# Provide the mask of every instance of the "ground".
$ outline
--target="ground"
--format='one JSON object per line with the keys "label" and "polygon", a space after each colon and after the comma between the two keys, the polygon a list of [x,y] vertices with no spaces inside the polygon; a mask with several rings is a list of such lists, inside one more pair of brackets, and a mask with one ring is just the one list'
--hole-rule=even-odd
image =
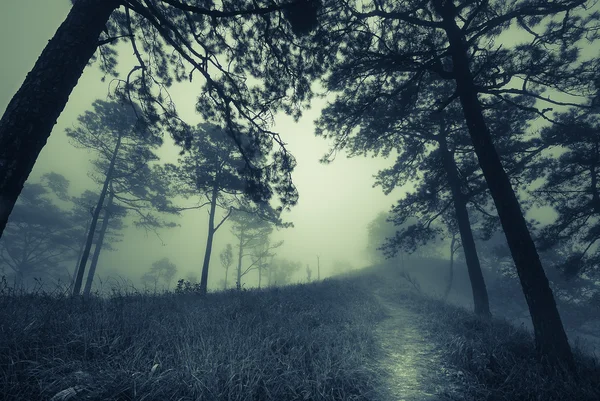
{"label": "ground", "polygon": [[383,352],[383,356],[379,361],[381,369],[387,373],[381,392],[383,398],[392,401],[439,401],[452,399],[447,396],[461,387],[453,378],[457,374],[452,374],[453,370],[443,361],[443,357],[439,349],[428,337],[427,328],[422,322],[423,317],[410,310],[391,297],[379,294],[375,295],[386,310],[386,317],[375,329],[376,338]]}

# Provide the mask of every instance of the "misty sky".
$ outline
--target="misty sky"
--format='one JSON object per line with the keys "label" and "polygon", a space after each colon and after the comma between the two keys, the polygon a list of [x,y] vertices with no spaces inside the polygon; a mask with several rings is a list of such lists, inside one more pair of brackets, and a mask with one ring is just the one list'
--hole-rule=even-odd
{"label": "misty sky", "polygon": [[[372,188],[374,174],[393,161],[365,158],[346,159],[342,154],[331,165],[322,165],[317,161],[328,149],[328,142],[314,136],[313,122],[318,115],[323,101],[314,103],[297,125],[286,115],[277,116],[275,128],[288,144],[288,149],[297,158],[298,166],[293,177],[300,194],[299,204],[283,216],[285,220],[293,222],[295,227],[278,232],[275,238],[286,240],[279,255],[316,267],[316,255],[320,254],[322,269],[326,272],[336,260],[344,260],[357,267],[365,265],[366,226],[379,212],[388,210],[401,193],[399,189],[387,198],[379,188]],[[0,3],[0,53],[4,56],[0,67],[0,108],[3,112],[44,47],[68,13],[71,3],[67,0],[5,0]],[[101,277],[110,272],[119,272],[135,279],[150,267],[151,263],[166,256],[176,263],[183,278],[188,272],[200,273],[206,237],[207,210],[185,212],[178,221],[182,227],[160,232],[165,245],[153,234],[131,228],[125,230],[125,240],[117,246],[118,252],[102,252],[98,273]],[[54,171],[65,175],[71,182],[71,195],[77,195],[85,189],[100,190],[87,175],[91,153],[72,147],[65,134],[65,128],[73,125],[78,115],[90,108],[95,99],[107,99],[108,82],[101,82],[101,73],[94,67],[88,67],[81,78],[39,158],[30,179],[35,180],[45,172]],[[181,117],[190,124],[200,123],[200,117],[194,112],[196,96],[203,82],[198,80],[174,87],[171,92],[176,100]],[[217,254],[231,238],[227,226],[217,233],[208,285],[214,288],[223,275]],[[172,147],[162,153],[166,155],[174,153]],[[173,142],[167,135],[165,142],[170,146]],[[131,56],[125,52],[121,55],[127,60]]]}

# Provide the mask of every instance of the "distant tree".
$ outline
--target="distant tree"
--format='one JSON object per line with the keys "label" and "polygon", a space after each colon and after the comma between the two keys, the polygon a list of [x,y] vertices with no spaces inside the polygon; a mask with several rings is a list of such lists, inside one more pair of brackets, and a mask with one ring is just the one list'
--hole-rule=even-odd
{"label": "distant tree", "polygon": [[177,272],[177,268],[175,264],[171,262],[168,258],[162,258],[152,264],[150,270],[142,275],[141,280],[142,284],[146,287],[153,286],[155,290],[159,284],[162,284],[165,290],[169,290],[171,283]]}
{"label": "distant tree", "polygon": [[233,262],[233,249],[231,244],[227,244],[225,248],[221,251],[220,256],[221,265],[225,268],[224,290],[228,289],[227,288],[228,281],[228,272]]}
{"label": "distant tree", "polygon": [[45,278],[64,278],[65,274],[62,263],[72,257],[76,251],[77,231],[73,227],[73,220],[71,214],[58,206],[55,201],[56,197],[64,198],[68,188],[68,182],[64,177],[54,173],[50,173],[42,177],[41,183],[28,183],[24,188],[11,216],[4,235],[0,240],[0,266],[5,274],[7,268],[17,284],[27,286],[34,277]]}
{"label": "distant tree", "polygon": [[[205,248],[200,285],[201,292],[206,294],[208,283],[208,275],[214,237],[217,231],[227,220],[234,209],[242,208],[242,198],[246,198],[245,205],[252,201],[244,195],[248,184],[243,175],[245,161],[234,139],[227,135],[226,131],[214,125],[208,124],[200,124],[193,131],[189,151],[179,158],[178,165],[167,165],[165,169],[175,193],[186,198],[198,198],[198,203],[192,208],[200,208],[207,206],[209,215],[207,240]],[[223,211],[223,215],[217,218],[216,214],[218,210]]]}
{"label": "distant tree", "polygon": [[250,253],[251,263],[247,269],[250,270],[256,270],[258,274],[258,288],[260,289],[262,285],[262,280],[263,276],[267,275],[274,258],[276,255],[275,250],[279,248],[283,245],[284,241],[272,242],[269,235],[264,237],[259,237],[256,243],[253,245],[251,255]]}
{"label": "distant tree", "polygon": [[[77,255],[75,261],[75,266],[72,283],[74,285],[82,255],[86,244],[89,230],[93,216],[94,211],[94,207],[97,203],[99,197],[98,193],[88,190],[77,196],[69,198],[73,205],[71,211],[73,222],[73,227],[78,231],[77,238]],[[111,215],[111,224],[107,228],[104,235],[102,249],[111,251],[115,249],[115,244],[121,241],[122,235],[120,232],[124,226],[120,216]],[[98,242],[98,236],[95,236],[93,243],[94,247]]]}
{"label": "distant tree", "polygon": [[[96,244],[95,253],[84,291],[84,296],[89,296],[100,251],[101,251],[106,230],[109,225],[109,219],[114,216],[120,205],[121,215],[131,210],[135,211],[138,218],[136,223],[149,229],[173,225],[162,222],[152,215],[143,212],[151,208],[158,208],[164,211],[168,209],[169,202],[166,183],[161,182],[162,177],[156,169],[152,169],[148,164],[158,158],[152,151],[163,143],[152,129],[138,119],[136,107],[107,101],[96,100],[93,105],[94,110],[85,112],[78,119],[78,125],[72,129],[67,129],[67,134],[76,146],[95,151],[100,156],[94,161],[95,173],[91,176],[102,187],[89,226],[86,243],[82,254],[73,288],[73,294],[77,295],[80,291],[87,261],[96,233],[99,238]],[[97,233],[96,228],[103,209],[104,211],[103,225]]]}
{"label": "distant tree", "polygon": [[292,279],[295,274],[301,270],[302,266],[302,262],[296,262],[290,261],[286,259],[281,259],[276,258],[272,262],[269,267],[268,274],[268,286],[283,286],[291,283]]}
{"label": "distant tree", "polygon": [[263,248],[272,232],[274,224],[281,224],[277,213],[271,209],[268,205],[263,205],[263,211],[268,213],[264,215],[237,210],[232,213],[231,218],[232,223],[231,232],[238,241],[238,249],[236,275],[236,288],[241,291],[242,285],[242,277],[252,270],[258,270],[262,257],[255,257],[253,261],[247,266],[243,265],[244,258],[248,256],[252,256],[256,248]]}
{"label": "distant tree", "polygon": [[457,233],[456,229],[451,231],[452,236],[450,244],[450,255],[449,272],[448,276],[447,283],[444,293],[444,299],[447,300],[452,288],[454,277],[454,266],[455,256],[461,245],[460,241],[457,237]]}
{"label": "distant tree", "polygon": [[312,270],[311,270],[309,265],[307,263],[306,268],[307,282],[310,282],[311,280],[312,274]]}
{"label": "distant tree", "polygon": [[[280,147],[279,156],[263,171],[257,166],[248,166],[262,189],[256,194],[271,195],[271,177],[277,191],[292,204],[297,196],[290,179],[291,160],[278,136],[267,129],[273,112],[281,108],[290,113],[299,114],[296,105],[310,94],[310,78],[281,67],[282,56],[286,56],[307,63],[301,47],[302,36],[315,27],[319,2],[302,0],[278,3],[240,0],[218,6],[185,3],[178,0],[76,0],[66,18],[41,54],[32,70],[9,104],[0,122],[0,236],[23,185],[86,65],[97,58],[103,72],[116,78],[117,91],[127,99],[137,98],[143,106],[142,111],[147,120],[166,126],[177,143],[185,143],[185,125],[178,119],[167,90],[173,83],[193,78],[194,72],[204,80],[205,86],[197,108],[208,121],[219,118],[227,123],[232,135],[246,123],[255,140],[252,149],[267,153],[274,142]],[[124,78],[119,77],[117,45],[128,41],[137,62]],[[253,75],[262,85],[250,84],[246,75]]]}

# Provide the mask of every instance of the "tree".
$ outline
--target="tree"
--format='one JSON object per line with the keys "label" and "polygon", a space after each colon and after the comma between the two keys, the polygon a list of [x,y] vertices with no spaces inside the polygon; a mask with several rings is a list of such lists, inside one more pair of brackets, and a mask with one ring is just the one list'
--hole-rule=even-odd
{"label": "tree", "polygon": [[[209,210],[208,231],[201,276],[200,290],[204,295],[207,291],[209,267],[214,237],[217,231],[227,220],[234,209],[239,209],[244,204],[250,204],[252,199],[245,196],[246,182],[242,172],[244,165],[244,158],[235,142],[225,131],[214,125],[208,124],[202,124],[197,126],[192,135],[190,150],[178,160],[178,165],[167,165],[165,169],[176,194],[188,198],[199,198],[197,208],[208,206]],[[225,214],[216,222],[216,213],[219,208]]]}
{"label": "tree", "polygon": [[280,259],[278,258],[273,260],[269,267],[268,274],[268,286],[282,286],[286,285],[290,283],[293,277],[302,267],[302,263],[290,261],[286,259]]}
{"label": "tree", "polygon": [[224,290],[227,290],[228,271],[231,266],[233,262],[233,249],[231,245],[232,244],[227,244],[226,248],[220,253],[220,258],[221,264],[225,269]]}
{"label": "tree", "polygon": [[[257,270],[264,258],[269,257],[269,250],[273,247],[269,241],[269,237],[273,230],[273,224],[282,225],[278,218],[278,213],[266,215],[262,215],[255,213],[251,213],[241,210],[237,210],[232,213],[231,217],[232,223],[231,232],[238,241],[238,249],[236,275],[236,286],[237,290],[241,290],[242,286],[241,278],[252,270]],[[247,266],[243,266],[243,261],[246,256],[254,256],[251,263]],[[273,212],[268,205],[263,205],[263,210]],[[261,249],[257,255],[256,249]],[[280,243],[274,246],[280,246]]]}
{"label": "tree", "polygon": [[[299,113],[292,106],[304,100],[310,92],[310,80],[300,75],[288,75],[279,63],[282,53],[301,60],[303,55],[292,39],[296,35],[302,36],[316,26],[318,2],[311,0],[299,0],[287,3],[262,5],[255,1],[239,0],[223,5],[221,9],[188,4],[177,0],[74,0],[72,9],[45,48],[18,91],[11,100],[0,122],[0,237],[24,183],[86,65],[95,58],[100,59],[102,71],[117,78],[118,55],[115,48],[119,42],[129,42],[138,62],[119,83],[117,90],[127,99],[138,97],[148,121],[165,124],[177,143],[185,143],[185,124],[178,120],[173,105],[164,91],[175,81],[191,79],[195,71],[206,83],[198,108],[209,121],[217,116],[224,120],[232,135],[245,123],[257,141],[253,142],[254,150],[268,152],[274,141],[279,146],[278,155],[269,166],[248,166],[248,170],[254,179],[257,196],[270,196],[273,190],[270,180],[274,183],[274,189],[287,206],[295,203],[297,195],[291,181],[291,158],[277,134],[268,130],[272,110],[284,107],[286,111]],[[248,73],[265,82],[263,86],[250,87],[245,79]],[[289,97],[285,93],[291,85],[295,89]]]}
{"label": "tree", "polygon": [[[71,211],[73,223],[73,227],[77,230],[77,255],[75,261],[76,262],[71,287],[71,292],[77,277],[77,272],[80,264],[87,240],[89,231],[95,208],[100,194],[87,190],[78,196],[69,198],[73,205]],[[123,228],[123,224],[119,217],[113,213],[111,220],[111,225],[107,227],[104,233],[102,249],[109,250],[114,250],[114,244],[121,241],[122,234],[119,231]],[[94,236],[94,247],[98,242],[98,236]]]}
{"label": "tree", "polygon": [[[105,245],[105,240],[107,232],[109,228],[109,220],[110,222],[110,227],[113,232],[118,231],[123,229],[122,218],[126,217],[126,210],[118,205],[115,205],[114,200],[114,190],[111,189],[108,196],[106,203],[103,207],[104,212],[101,225],[96,239],[95,241],[94,250],[83,293],[84,297],[89,298],[98,262],[101,251],[106,248]],[[80,261],[80,265],[83,261],[83,269],[85,266],[82,253],[82,258]],[[110,241],[114,243],[114,238]]]}
{"label": "tree", "polygon": [[169,258],[165,257],[153,263],[149,271],[143,274],[141,278],[142,284],[146,287],[153,285],[156,290],[159,283],[162,283],[165,289],[168,290],[170,287],[170,285],[177,272],[177,268],[174,263],[170,262]]}
{"label": "tree", "polygon": [[557,214],[556,220],[541,230],[540,235],[541,249],[548,250],[558,245],[569,247],[569,256],[563,259],[558,267],[568,279],[584,274],[594,277],[598,275],[598,266],[600,262],[600,250],[597,245],[600,238],[600,190],[598,184],[600,176],[600,119],[598,113],[591,113],[580,110],[572,110],[559,116],[556,123],[542,131],[542,140],[550,147],[549,152],[539,157],[536,168],[531,171],[528,177],[530,182],[538,178],[540,171],[544,173],[545,183],[533,193],[539,204],[552,206]]}
{"label": "tree", "polygon": [[251,255],[251,263],[247,270],[253,269],[257,270],[258,276],[258,288],[260,289],[262,285],[262,279],[264,275],[268,276],[268,272],[273,262],[273,260],[276,255],[274,251],[283,245],[284,241],[271,242],[270,237],[268,236],[257,237],[257,240],[253,247]]}
{"label": "tree", "polygon": [[[454,102],[459,102],[473,147],[505,233],[531,313],[538,355],[549,362],[574,367],[572,353],[550,288],[517,198],[499,157],[483,110],[486,99],[510,103],[518,107],[529,108],[518,103],[517,95],[554,105],[567,104],[541,94],[548,89],[569,93],[590,93],[593,79],[596,75],[593,62],[578,60],[577,42],[594,29],[595,14],[586,13],[586,2],[569,0],[541,2],[466,1],[434,0],[422,2],[395,2],[389,1],[353,4],[340,0],[323,21],[335,34],[323,51],[336,54],[329,59],[333,64],[325,83],[327,89],[342,92],[341,96],[351,100],[357,89],[365,86],[373,88],[373,94],[368,103],[348,103],[343,106],[346,115],[358,114],[366,107],[377,108],[393,98],[402,98],[407,106],[396,110],[395,118],[413,110],[412,105],[431,93],[429,83],[447,82],[454,87],[451,96],[437,99],[430,97],[429,109],[442,110]],[[498,49],[494,47],[494,40],[514,23],[521,28],[520,32],[530,37],[531,41]],[[547,118],[548,110],[535,107],[531,111]]]}
{"label": "tree", "polygon": [[25,186],[7,226],[5,235],[0,240],[0,265],[4,271],[7,266],[13,274],[17,284],[27,286],[34,277],[47,278],[53,278],[62,277],[61,262],[69,259],[75,252],[75,244],[77,231],[72,227],[72,215],[55,204],[56,197],[62,197],[66,194],[69,183],[64,177],[55,173],[50,173],[42,177],[41,183],[29,183]]}
{"label": "tree", "polygon": [[78,126],[67,130],[67,134],[76,146],[94,150],[100,157],[94,161],[95,173],[92,177],[102,187],[90,223],[85,247],[81,257],[73,289],[73,295],[79,294],[87,261],[96,233],[96,227],[103,209],[105,210],[103,224],[99,232],[93,259],[84,291],[84,296],[89,296],[97,262],[111,214],[111,208],[120,206],[122,216],[128,211],[135,211],[139,218],[136,224],[149,228],[156,228],[170,225],[161,222],[152,215],[142,213],[145,209],[158,207],[162,210],[167,210],[169,205],[167,187],[160,179],[160,174],[147,165],[158,158],[152,151],[163,142],[150,127],[140,122],[136,116],[138,112],[134,106],[98,100],[93,103],[93,111],[87,111],[78,118]]}

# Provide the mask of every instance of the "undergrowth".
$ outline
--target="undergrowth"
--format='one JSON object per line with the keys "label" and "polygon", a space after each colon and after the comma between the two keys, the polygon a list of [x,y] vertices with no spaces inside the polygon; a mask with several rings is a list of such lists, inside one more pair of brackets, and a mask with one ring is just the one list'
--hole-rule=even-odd
{"label": "undergrowth", "polygon": [[0,400],[145,400],[366,400],[370,398],[379,376],[372,362],[377,349],[371,329],[383,315],[377,302],[366,290],[350,280],[327,280],[320,283],[276,289],[208,294],[204,299],[192,294],[167,294],[117,293],[106,299],[94,297],[86,301],[55,294],[0,294]]}

